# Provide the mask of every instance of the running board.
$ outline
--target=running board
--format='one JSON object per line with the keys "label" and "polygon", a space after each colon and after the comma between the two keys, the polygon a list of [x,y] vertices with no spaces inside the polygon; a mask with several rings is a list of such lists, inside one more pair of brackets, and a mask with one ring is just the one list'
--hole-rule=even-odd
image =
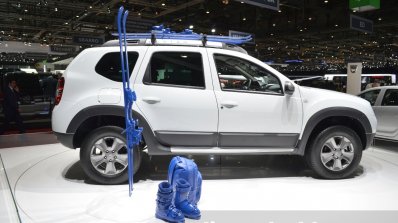
{"label": "running board", "polygon": [[229,154],[289,154],[293,153],[295,149],[293,148],[235,148],[205,147],[171,147],[170,151],[174,154]]}

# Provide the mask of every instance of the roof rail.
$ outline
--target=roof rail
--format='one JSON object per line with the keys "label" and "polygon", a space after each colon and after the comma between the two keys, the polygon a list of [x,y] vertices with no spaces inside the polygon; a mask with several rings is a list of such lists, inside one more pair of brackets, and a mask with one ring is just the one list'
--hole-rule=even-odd
{"label": "roof rail", "polygon": [[[218,42],[237,45],[243,44],[252,40],[252,37],[249,35],[245,37],[238,37],[222,36],[214,35],[198,34],[189,29],[185,29],[185,30],[179,33],[170,30],[170,28],[166,28],[162,25],[157,26],[153,26],[151,33],[126,33],[126,40],[137,39],[151,39],[151,43],[154,45],[158,39],[162,39],[185,40],[201,40],[203,45],[206,46],[207,41]],[[112,33],[113,37],[114,36],[120,37],[118,33]]]}
{"label": "roof rail", "polygon": [[[199,47],[203,47],[203,44],[201,40],[185,40],[163,39],[157,39],[155,43],[153,44],[151,39],[130,39],[126,41],[128,46],[150,46],[154,45],[159,46],[184,46]],[[245,50],[241,47],[233,44],[229,44],[218,42],[208,42],[207,40],[205,47],[212,48],[217,48],[235,51],[240,52],[246,54],[248,54],[246,50]],[[120,46],[118,40],[110,40],[103,44],[102,47]]]}

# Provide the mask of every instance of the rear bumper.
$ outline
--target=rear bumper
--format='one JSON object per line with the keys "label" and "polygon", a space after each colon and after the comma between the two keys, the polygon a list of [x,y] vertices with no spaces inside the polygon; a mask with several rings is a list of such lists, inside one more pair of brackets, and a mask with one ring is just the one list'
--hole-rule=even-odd
{"label": "rear bumper", "polygon": [[364,149],[366,149],[370,147],[372,145],[374,137],[375,137],[376,133],[367,133],[366,136],[366,144]]}
{"label": "rear bumper", "polygon": [[74,133],[62,133],[54,132],[55,136],[56,136],[58,141],[63,145],[69,148],[74,149],[75,149],[74,144],[73,146],[73,141]]}

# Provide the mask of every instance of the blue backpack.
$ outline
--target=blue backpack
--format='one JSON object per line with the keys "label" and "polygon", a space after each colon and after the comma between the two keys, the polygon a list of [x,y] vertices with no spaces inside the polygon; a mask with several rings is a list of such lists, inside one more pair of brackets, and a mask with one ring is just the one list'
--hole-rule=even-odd
{"label": "blue backpack", "polygon": [[199,202],[201,194],[202,177],[199,171],[197,166],[194,161],[178,156],[176,156],[171,160],[168,171],[168,181],[174,189],[178,178],[182,178],[186,180],[191,186],[191,188],[188,196],[188,200],[191,204],[195,204],[195,205]]}

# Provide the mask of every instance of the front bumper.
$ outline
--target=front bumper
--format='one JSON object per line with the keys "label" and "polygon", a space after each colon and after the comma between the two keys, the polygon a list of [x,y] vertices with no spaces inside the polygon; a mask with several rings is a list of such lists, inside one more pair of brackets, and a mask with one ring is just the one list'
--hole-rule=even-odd
{"label": "front bumper", "polygon": [[73,144],[74,133],[62,133],[54,132],[55,136],[56,136],[58,141],[63,145],[69,148],[74,149],[75,149],[74,145]]}

